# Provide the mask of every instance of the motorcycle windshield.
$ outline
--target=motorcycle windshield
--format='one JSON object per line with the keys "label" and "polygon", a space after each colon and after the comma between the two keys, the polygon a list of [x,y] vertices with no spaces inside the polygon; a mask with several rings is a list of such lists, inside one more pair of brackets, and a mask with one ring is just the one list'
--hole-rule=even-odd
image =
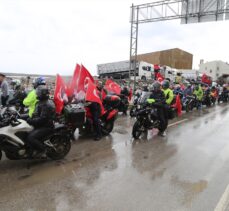
{"label": "motorcycle windshield", "polygon": [[148,98],[150,97],[151,93],[152,92],[143,92],[139,100],[139,104],[143,104],[146,103]]}

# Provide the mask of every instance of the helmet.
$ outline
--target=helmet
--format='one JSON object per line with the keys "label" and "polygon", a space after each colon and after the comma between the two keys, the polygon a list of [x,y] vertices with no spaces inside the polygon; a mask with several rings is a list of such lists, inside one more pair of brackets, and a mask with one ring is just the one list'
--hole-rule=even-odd
{"label": "helmet", "polygon": [[152,86],[154,87],[152,87],[154,91],[159,91],[161,87],[161,84],[157,81],[155,82],[154,82]]}
{"label": "helmet", "polygon": [[154,89],[154,88],[153,84],[149,86],[149,90],[151,93]]}
{"label": "helmet", "polygon": [[195,90],[198,90],[200,86],[198,85],[200,84],[196,84],[195,86]]}
{"label": "helmet", "polygon": [[143,86],[143,91],[148,92],[148,86],[146,85]]}
{"label": "helmet", "polygon": [[162,83],[162,88],[164,89],[168,89],[170,85],[168,80],[164,80]]}
{"label": "helmet", "polygon": [[189,82],[187,85],[187,88],[191,88],[192,86]]}
{"label": "helmet", "polygon": [[46,81],[45,81],[44,77],[39,77],[35,79],[33,83],[34,84],[34,88],[36,88],[41,85],[46,85]]}
{"label": "helmet", "polygon": [[49,99],[49,95],[50,93],[47,87],[43,86],[39,86],[36,90],[37,97],[40,101],[44,100],[48,100]]}

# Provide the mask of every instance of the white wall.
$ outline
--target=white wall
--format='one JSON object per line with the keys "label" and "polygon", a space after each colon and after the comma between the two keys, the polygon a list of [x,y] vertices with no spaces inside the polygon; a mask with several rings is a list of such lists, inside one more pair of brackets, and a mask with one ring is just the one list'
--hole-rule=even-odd
{"label": "white wall", "polygon": [[200,65],[200,72],[202,73],[206,73],[208,75],[212,77],[213,81],[216,81],[218,78],[219,77],[223,75],[224,74],[229,74],[229,64],[226,63],[221,61],[211,61],[213,62],[208,62],[201,64]]}

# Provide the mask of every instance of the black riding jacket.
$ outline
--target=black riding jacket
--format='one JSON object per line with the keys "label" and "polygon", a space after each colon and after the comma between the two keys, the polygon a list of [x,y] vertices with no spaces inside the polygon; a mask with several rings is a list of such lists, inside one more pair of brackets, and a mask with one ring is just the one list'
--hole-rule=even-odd
{"label": "black riding jacket", "polygon": [[166,101],[165,96],[162,90],[158,90],[160,91],[152,91],[152,92],[149,98],[152,99],[156,100],[155,101],[154,105],[158,106],[159,107],[164,107],[166,105]]}
{"label": "black riding jacket", "polygon": [[43,127],[52,128],[54,127],[54,125],[53,121],[55,117],[55,106],[53,102],[49,100],[45,100],[47,101],[38,102],[36,106],[35,111],[32,117],[28,119],[28,123],[35,127],[35,128],[39,128]]}

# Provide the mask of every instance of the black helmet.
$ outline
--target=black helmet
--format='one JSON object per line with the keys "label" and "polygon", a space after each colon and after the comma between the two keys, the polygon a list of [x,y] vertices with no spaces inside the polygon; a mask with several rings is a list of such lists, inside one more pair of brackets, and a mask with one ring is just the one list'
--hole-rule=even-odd
{"label": "black helmet", "polygon": [[44,100],[48,100],[49,99],[49,95],[50,93],[48,88],[44,86],[39,86],[36,90],[37,97],[40,101]]}
{"label": "black helmet", "polygon": [[195,84],[195,90],[199,90],[200,85],[199,84]]}
{"label": "black helmet", "polygon": [[154,87],[152,87],[154,91],[159,91],[161,87],[161,84],[157,81],[155,81],[152,86]]}
{"label": "black helmet", "polygon": [[168,80],[164,80],[162,83],[162,88],[164,89],[168,89],[170,85]]}

